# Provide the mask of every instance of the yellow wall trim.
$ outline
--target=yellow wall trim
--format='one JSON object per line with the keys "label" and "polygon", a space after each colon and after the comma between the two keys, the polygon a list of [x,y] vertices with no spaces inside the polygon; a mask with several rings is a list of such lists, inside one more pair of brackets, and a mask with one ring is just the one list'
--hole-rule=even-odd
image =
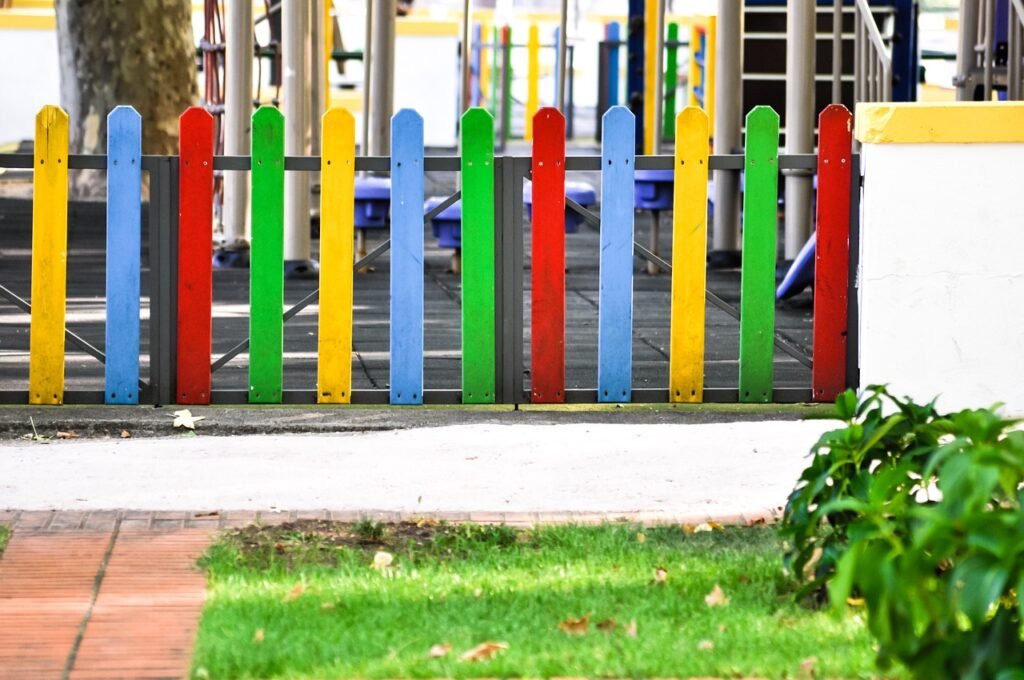
{"label": "yellow wall trim", "polygon": [[858,142],[872,144],[976,143],[1024,143],[1024,102],[952,102],[946,103],[917,102],[909,103],[857,104],[855,117],[855,134]]}
{"label": "yellow wall trim", "polygon": [[17,30],[54,30],[56,26],[56,21],[53,9],[16,9],[0,9],[0,29]]}
{"label": "yellow wall trim", "polygon": [[395,28],[396,35],[407,36],[459,37],[460,29],[460,23],[456,21],[424,20],[413,18],[405,18],[397,20]]}

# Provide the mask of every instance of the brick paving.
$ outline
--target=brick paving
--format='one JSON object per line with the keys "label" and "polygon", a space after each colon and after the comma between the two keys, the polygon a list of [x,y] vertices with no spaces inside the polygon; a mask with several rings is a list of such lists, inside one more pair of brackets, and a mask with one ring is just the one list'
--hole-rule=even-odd
{"label": "brick paving", "polygon": [[268,525],[304,519],[352,522],[365,518],[387,521],[413,520],[429,517],[452,522],[501,523],[519,527],[556,523],[590,524],[605,521],[624,520],[655,524],[695,524],[712,519],[722,523],[743,525],[776,519],[772,516],[678,516],[648,512],[626,513],[580,512],[496,512],[402,513],[390,511],[252,511],[214,510],[183,512],[120,510],[84,511],[30,511],[2,510],[0,522],[15,530],[0,560],[0,680],[45,679],[181,678],[187,674],[205,591],[205,576],[194,566],[216,531],[257,522]]}

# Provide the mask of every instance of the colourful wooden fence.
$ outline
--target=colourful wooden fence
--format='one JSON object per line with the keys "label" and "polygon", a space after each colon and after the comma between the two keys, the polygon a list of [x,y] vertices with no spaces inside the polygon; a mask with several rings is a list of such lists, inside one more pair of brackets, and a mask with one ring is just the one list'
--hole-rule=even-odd
{"label": "colourful wooden fence", "polygon": [[[204,109],[192,107],[180,119],[176,369],[176,400],[185,404],[210,404],[212,328],[213,119]],[[463,115],[461,132],[462,248],[462,403],[493,403],[498,400],[496,244],[494,118],[480,107]],[[707,203],[709,119],[704,110],[688,106],[675,120],[673,247],[668,401],[698,403],[704,400]],[[63,403],[67,235],[68,118],[58,107],[45,107],[37,118],[34,184],[29,403]],[[565,118],[554,108],[541,108],[533,120],[532,188],[531,397],[533,402],[556,403],[566,401],[565,180]],[[131,107],[117,107],[108,118],[107,310],[104,402],[140,402],[139,349],[141,222],[141,118]],[[765,403],[773,399],[774,310],[780,118],[768,107],[756,107],[748,116],[744,159],[745,191],[738,400]],[[600,257],[597,399],[604,402],[631,401],[634,246],[634,115],[618,105],[606,112],[601,160]],[[316,402],[352,402],[353,269],[353,221],[356,160],[353,117],[346,110],[332,109],[322,118],[321,267]],[[402,110],[392,118],[390,404],[424,403],[424,186],[423,119],[414,111]],[[283,398],[283,297],[284,119],[276,109],[264,106],[253,114],[251,166],[253,187],[248,401],[279,404]],[[830,400],[846,386],[849,255],[852,168],[850,112],[833,105],[821,113],[817,206],[817,258],[811,395],[818,401]]]}

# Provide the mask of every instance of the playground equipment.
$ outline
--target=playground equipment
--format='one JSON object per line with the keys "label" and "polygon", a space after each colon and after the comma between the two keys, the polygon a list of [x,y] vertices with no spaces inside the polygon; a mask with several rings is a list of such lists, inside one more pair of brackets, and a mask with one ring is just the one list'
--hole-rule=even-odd
{"label": "playground equipment", "polygon": [[994,93],[998,93],[1001,99],[1020,100],[1024,95],[1024,65],[1022,61],[1024,50],[1024,3],[1019,0],[982,0],[960,3],[959,27],[960,37],[957,55],[957,73],[953,80],[958,101],[991,101]]}
{"label": "playground equipment", "polygon": [[[705,112],[689,107],[677,117],[675,157],[636,158],[628,142],[637,120],[621,107],[606,113],[607,138],[601,157],[565,157],[565,118],[552,107],[537,112],[532,158],[494,157],[494,118],[479,108],[464,113],[460,158],[424,157],[422,119],[412,110],[401,110],[392,120],[393,153],[386,159],[355,156],[354,118],[344,110],[333,109],[323,117],[321,157],[284,155],[284,117],[274,108],[261,107],[252,116],[252,143],[249,157],[215,156],[212,116],[194,106],[181,116],[180,156],[135,158],[141,127],[112,124],[107,157],[67,156],[67,115],[48,106],[38,115],[35,155],[1,154],[0,167],[34,167],[32,303],[3,287],[0,293],[32,315],[29,391],[0,392],[3,402],[58,403],[245,403],[502,403],[584,401],[732,401],[810,400],[811,390],[773,388],[773,348],[791,351],[774,331],[775,189],[780,168],[818,168],[819,249],[841,259],[850,257],[851,196],[856,196],[856,161],[850,154],[850,113],[832,106],[822,116],[825,156],[778,154],[778,114],[764,106],[748,115],[744,157],[707,155],[708,120]],[[149,380],[132,383],[140,362],[137,347],[110,342],[106,354],[65,329],[68,169],[108,168],[108,227],[126,247],[108,257],[108,317],[120,325],[107,329],[130,340],[139,324],[140,292],[131,279],[141,256],[128,234],[140,231],[140,187],[135,166],[150,174]],[[423,215],[423,172],[459,171],[462,179],[463,383],[460,392],[433,391],[423,383],[423,224],[459,198],[454,195]],[[741,319],[739,389],[703,386],[704,251],[709,170],[742,171],[746,173],[742,307],[739,312],[709,293],[708,300]],[[215,360],[211,355],[211,259],[213,171],[250,171],[254,188],[249,337]],[[565,389],[565,206],[600,224],[602,241],[598,390]],[[630,389],[628,351],[634,253],[672,272],[670,384],[665,388]],[[352,274],[389,249],[391,253],[390,389],[353,392],[351,385]],[[281,315],[284,253],[284,181],[289,171],[322,174],[320,288]],[[846,288],[818,286],[814,341],[813,398],[828,401],[847,383]],[[674,263],[666,262],[633,242],[634,169],[674,171]],[[391,241],[353,264],[357,172],[391,170]],[[319,296],[319,371],[315,390],[282,390],[282,326]],[[533,169],[531,390],[523,386],[522,181]],[[64,391],[64,338],[106,364],[111,393]],[[600,218],[565,199],[565,172],[601,169],[603,199]],[[249,389],[245,392],[217,391],[211,374],[248,349]],[[119,108],[112,117],[132,117]]]}
{"label": "playground equipment", "polygon": [[[588,210],[597,204],[597,197],[593,187],[583,182],[566,181],[565,186],[565,198]],[[572,208],[570,204],[565,208],[564,229],[567,234],[576,233],[585,219],[583,215]],[[527,219],[532,219],[533,212],[533,191],[531,182],[525,186],[523,193]]]}

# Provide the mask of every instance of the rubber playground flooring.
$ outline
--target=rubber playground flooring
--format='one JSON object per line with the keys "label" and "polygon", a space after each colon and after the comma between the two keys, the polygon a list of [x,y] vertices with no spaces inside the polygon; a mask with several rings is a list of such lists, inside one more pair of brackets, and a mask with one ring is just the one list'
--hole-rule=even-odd
{"label": "rubber playground flooring", "polygon": [[[566,384],[568,388],[596,388],[600,244],[598,232],[584,223],[577,233],[566,235]],[[439,249],[429,226],[425,230],[425,275],[424,380],[426,389],[456,389],[460,387],[461,277],[451,271],[451,251]],[[69,213],[67,327],[100,349],[104,347],[105,219],[103,204],[72,203]],[[388,385],[389,259],[387,253],[375,261],[373,272],[355,274],[353,389],[385,389]],[[636,257],[634,270],[633,387],[668,387],[670,274],[647,275],[644,262]],[[31,295],[31,202],[0,198],[0,283],[27,300]],[[248,336],[249,269],[214,271],[213,351],[215,359]],[[708,303],[706,322],[705,386],[733,388],[738,384],[739,323],[731,315]],[[284,389],[315,389],[317,353],[317,305],[313,303],[284,326]],[[28,381],[29,316],[0,297],[0,390],[26,390]],[[776,327],[806,356],[810,357],[812,308],[809,291],[777,306]],[[70,390],[102,390],[104,369],[98,361],[68,345],[66,359],[66,388]],[[775,387],[810,387],[810,369],[776,348],[775,357]],[[708,288],[738,310],[740,299],[739,269],[708,271]],[[524,249],[524,389],[529,389],[530,341],[530,232],[527,224]],[[243,353],[213,374],[213,389],[247,389],[247,355]],[[142,290],[142,376],[148,372],[148,238],[144,219]],[[317,287],[317,280],[286,280],[285,307],[291,306]],[[671,262],[671,214],[662,215],[659,243],[662,256]],[[447,196],[451,175],[432,178],[428,172],[426,194]],[[638,212],[635,235],[639,243],[648,244],[650,217]],[[382,241],[386,234],[370,231],[370,248]],[[314,259],[319,244],[313,240]]]}

